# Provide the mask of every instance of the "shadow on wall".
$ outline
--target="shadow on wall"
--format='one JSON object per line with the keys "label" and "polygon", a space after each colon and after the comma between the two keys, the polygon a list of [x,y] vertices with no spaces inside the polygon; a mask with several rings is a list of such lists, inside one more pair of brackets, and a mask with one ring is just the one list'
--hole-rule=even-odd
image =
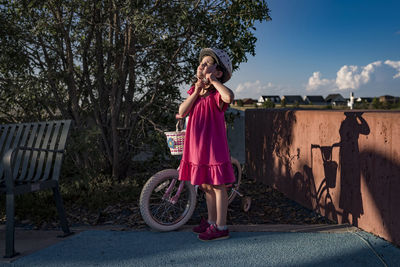
{"label": "shadow on wall", "polygon": [[[361,189],[361,178],[360,155],[358,141],[360,135],[368,135],[370,131],[368,124],[362,116],[363,112],[344,112],[346,117],[342,122],[339,130],[340,142],[329,146],[311,145],[311,167],[304,165],[304,169],[311,191],[309,195],[312,201],[312,207],[318,212],[323,214],[330,219],[339,222],[338,217],[338,213],[341,219],[340,223],[350,223],[355,226],[358,226],[358,220],[363,213],[363,209]],[[323,162],[324,177],[321,183],[317,186],[312,173],[314,149],[319,149]],[[331,195],[330,190],[336,187],[336,179],[338,166],[340,171],[339,180],[340,178],[340,191],[339,206],[340,212],[335,205]],[[332,159],[332,152],[335,147],[339,148],[339,164]],[[352,219],[350,222],[350,214]]]}
{"label": "shadow on wall", "polygon": [[[365,113],[354,111],[344,112],[345,118],[340,121],[341,112],[334,112],[322,115],[333,124],[325,123],[326,135],[314,136],[312,140],[330,140],[334,142],[330,145],[312,144],[309,139],[308,131],[318,131],[320,122],[304,119],[298,116],[311,116],[306,112],[297,113],[292,111],[257,110],[246,113],[246,160],[249,177],[253,177],[278,189],[290,198],[307,207],[313,209],[332,220],[342,223],[348,223],[381,236],[400,246],[400,214],[398,210],[400,206],[400,165],[399,134],[398,117],[399,113],[391,114],[372,112]],[[298,121],[305,121],[300,124],[294,125]],[[297,147],[302,148],[301,155]],[[341,122],[336,126],[334,121]],[[294,134],[298,134],[295,141]]]}
{"label": "shadow on wall", "polygon": [[352,217],[352,223],[354,226],[358,226],[358,220],[363,212],[361,189],[361,179],[360,156],[358,141],[360,134],[367,135],[370,133],[370,129],[366,121],[362,117],[362,112],[345,112],[346,118],[342,123],[339,131],[341,140],[339,144],[340,148],[339,156],[340,164],[340,178],[341,184],[339,206],[343,211],[342,219],[342,223],[350,223],[349,218],[350,214]]}
{"label": "shadow on wall", "polygon": [[383,228],[389,234],[390,240],[400,246],[400,214],[399,210],[400,206],[400,165],[387,157],[388,156],[369,150],[364,150],[360,155],[361,169],[361,173],[369,190],[369,194],[372,196],[374,204],[381,217],[376,219],[380,222],[379,228]]}
{"label": "shadow on wall", "polygon": [[[290,145],[292,144],[293,136],[293,126],[296,121],[295,112],[292,110],[279,111],[271,109],[264,109],[262,110],[246,110],[246,121],[257,122],[255,123],[246,123],[245,136],[246,143],[245,146],[247,167],[251,172],[251,176],[258,177],[266,177],[265,178],[264,182],[269,181],[270,183],[270,178],[274,179],[278,177],[283,176],[290,178],[290,170],[288,170],[290,154]],[[264,139],[260,142],[254,142],[250,141],[250,138],[256,138],[261,136]],[[277,163],[273,161],[273,155],[277,155],[279,158]],[[279,174],[270,172],[275,169]],[[263,175],[267,173],[271,176],[267,177]],[[277,179],[273,182],[279,182],[280,179]]]}
{"label": "shadow on wall", "polygon": [[[373,150],[364,150],[360,153],[359,144],[359,135],[370,135],[370,127],[362,116],[363,112],[345,112],[346,117],[342,122],[339,130],[340,142],[329,146],[311,145],[311,167],[304,165],[304,178],[299,173],[292,178],[301,180],[310,185],[308,195],[312,202],[312,207],[318,212],[332,220],[342,223],[348,223],[358,227],[360,218],[364,213],[363,203],[373,203],[376,208],[366,207],[369,211],[368,218],[375,217],[373,222],[366,222],[365,218],[362,226],[373,227],[368,230],[377,229],[381,234],[387,232],[386,238],[395,243],[400,245],[400,228],[398,207],[400,207],[400,165],[392,160],[388,154],[383,155]],[[313,156],[321,156],[323,161],[324,179],[317,185],[313,175]],[[336,191],[339,195],[339,202],[336,208],[329,190],[336,188],[336,176],[340,181],[340,187]],[[332,152],[335,147],[339,147],[339,164],[332,160]],[[366,183],[369,192],[361,191],[361,178]],[[363,195],[370,200],[363,201]],[[315,153],[315,149],[319,149],[321,153]]]}

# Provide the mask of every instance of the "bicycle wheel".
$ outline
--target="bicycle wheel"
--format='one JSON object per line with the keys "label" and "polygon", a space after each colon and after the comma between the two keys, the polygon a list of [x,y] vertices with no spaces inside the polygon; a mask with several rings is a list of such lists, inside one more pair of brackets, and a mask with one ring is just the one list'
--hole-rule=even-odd
{"label": "bicycle wheel", "polygon": [[185,224],[191,217],[194,211],[196,204],[196,193],[194,187],[188,182],[182,182],[183,184],[182,190],[178,198],[176,198],[179,186],[182,183],[178,179],[179,172],[175,169],[167,169],[159,172],[152,176],[143,187],[140,198],[140,209],[142,217],[146,224],[152,228],[159,231],[170,231],[175,230]]}
{"label": "bicycle wheel", "polygon": [[233,200],[237,194],[236,191],[238,191],[240,186],[242,175],[242,171],[241,166],[237,159],[231,157],[232,166],[233,168],[236,180],[235,181],[228,190],[228,203],[230,204]]}

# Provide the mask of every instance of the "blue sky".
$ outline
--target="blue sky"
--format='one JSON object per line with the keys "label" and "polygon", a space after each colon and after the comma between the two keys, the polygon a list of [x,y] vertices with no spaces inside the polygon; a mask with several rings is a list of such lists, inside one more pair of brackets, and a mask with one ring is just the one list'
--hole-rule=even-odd
{"label": "blue sky", "polygon": [[272,20],[256,24],[256,38],[256,57],[248,56],[248,62],[241,64],[240,69],[234,72],[232,78],[227,84],[235,93],[235,98],[245,98],[249,97],[258,99],[260,95],[321,95],[325,97],[331,93],[340,93],[345,97],[349,97],[350,92],[354,92],[356,97],[373,97],[387,94],[396,96],[400,96],[400,0],[267,0]]}

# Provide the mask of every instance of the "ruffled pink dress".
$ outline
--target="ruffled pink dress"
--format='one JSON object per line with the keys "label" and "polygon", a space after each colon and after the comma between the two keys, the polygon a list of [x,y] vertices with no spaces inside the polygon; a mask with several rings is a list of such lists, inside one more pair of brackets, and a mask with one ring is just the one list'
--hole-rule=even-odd
{"label": "ruffled pink dress", "polygon": [[[231,163],[227,139],[224,113],[228,106],[225,102],[220,110],[221,96],[217,90],[213,90],[209,95],[197,98],[190,112],[186,130],[183,155],[180,165],[179,172],[179,180],[189,181],[194,185],[208,184],[211,185],[218,185],[235,182],[235,177]],[[192,94],[194,90],[194,86],[186,93]]]}

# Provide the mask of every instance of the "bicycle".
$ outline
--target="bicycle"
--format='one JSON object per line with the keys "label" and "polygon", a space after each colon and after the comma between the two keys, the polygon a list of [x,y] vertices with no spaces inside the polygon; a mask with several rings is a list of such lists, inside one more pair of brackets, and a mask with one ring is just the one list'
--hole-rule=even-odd
{"label": "bicycle", "polygon": [[[317,213],[321,214],[321,208],[324,208],[326,215],[331,211],[332,219],[337,221],[337,212],[335,207],[334,202],[330,193],[330,188],[336,188],[336,175],[338,166],[337,162],[333,161],[332,157],[333,147],[339,147],[340,143],[336,143],[331,146],[322,146],[314,144],[311,144],[311,171],[313,168],[313,149],[318,149],[320,150],[323,162],[324,173],[324,177],[319,186],[317,190],[314,179],[312,179],[313,187],[315,192],[310,195],[315,199],[315,209],[314,209]],[[321,200],[323,200],[323,205],[320,204]],[[323,198],[324,193],[325,193],[325,197]]]}
{"label": "bicycle", "polygon": [[[166,169],[158,172],[148,179],[141,192],[140,199],[140,211],[143,219],[148,226],[155,230],[162,231],[170,231],[175,230],[184,225],[191,217],[195,209],[197,201],[198,186],[193,186],[190,182],[178,180],[179,174],[179,167],[176,169]],[[228,185],[228,203],[230,204],[237,195],[243,197],[242,208],[246,211],[250,210],[251,201],[251,197],[246,197],[238,191],[239,189],[242,177],[242,169],[240,164],[237,159],[231,157],[231,160],[235,175],[235,183]],[[178,152],[172,155],[182,155]],[[178,128],[179,121],[176,128]],[[183,151],[183,144],[181,149]]]}

